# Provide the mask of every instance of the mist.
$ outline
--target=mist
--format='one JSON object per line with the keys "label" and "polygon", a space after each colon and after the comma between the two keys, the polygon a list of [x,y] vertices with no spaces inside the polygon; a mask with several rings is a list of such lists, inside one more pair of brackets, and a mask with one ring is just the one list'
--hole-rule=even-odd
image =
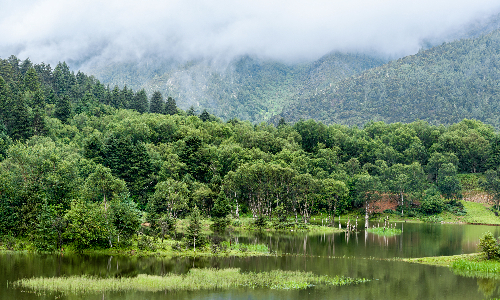
{"label": "mist", "polygon": [[460,29],[474,21],[485,19],[500,12],[499,0],[439,0],[403,1],[399,0],[303,1],[229,1],[225,0],[213,1],[194,0],[174,1],[100,1],[92,0],[79,2],[55,0],[24,1],[2,0],[0,14],[0,59],[15,55],[21,59],[29,58],[34,62],[43,62],[55,64],[59,61],[66,61],[78,65],[137,60],[152,56],[182,61],[206,58],[227,60],[240,55],[250,55],[287,62],[312,61],[331,51],[371,53],[394,58],[416,53],[422,46],[423,40],[436,40]]}

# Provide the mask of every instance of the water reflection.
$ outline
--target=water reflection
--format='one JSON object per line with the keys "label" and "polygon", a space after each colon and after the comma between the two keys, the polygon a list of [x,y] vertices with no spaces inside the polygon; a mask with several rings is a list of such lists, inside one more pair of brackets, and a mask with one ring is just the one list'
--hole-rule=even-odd
{"label": "water reflection", "polygon": [[21,278],[37,276],[64,276],[84,274],[106,277],[135,276],[139,274],[151,274],[164,275],[170,273],[186,273],[191,267],[201,268],[212,267],[221,268],[236,267],[245,272],[271,271],[275,269],[308,271],[332,276],[341,275],[374,279],[371,283],[354,286],[342,287],[325,290],[310,289],[303,291],[283,291],[239,289],[227,291],[179,292],[166,295],[163,293],[138,293],[94,295],[80,297],[64,296],[60,299],[104,299],[136,299],[324,299],[481,299],[495,297],[500,297],[497,280],[468,278],[454,274],[446,268],[410,264],[386,259],[397,257],[415,257],[458,254],[476,252],[478,239],[487,230],[499,236],[499,227],[440,224],[397,224],[405,228],[400,236],[382,237],[364,231],[338,234],[276,234],[264,233],[238,237],[239,242],[250,243],[266,243],[270,249],[289,254],[266,257],[240,258],[187,258],[167,259],[148,257],[127,257],[80,255],[64,255],[0,254],[0,299],[54,299],[55,295],[42,295],[24,292],[7,287],[7,281],[12,282]]}

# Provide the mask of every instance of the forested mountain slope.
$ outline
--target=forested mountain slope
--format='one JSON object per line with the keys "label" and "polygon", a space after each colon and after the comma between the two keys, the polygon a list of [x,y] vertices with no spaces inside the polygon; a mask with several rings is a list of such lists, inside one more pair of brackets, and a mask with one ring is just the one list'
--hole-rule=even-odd
{"label": "forested mountain slope", "polygon": [[369,70],[363,73],[299,98],[284,109],[282,113],[274,118],[275,122],[282,116],[288,121],[313,118],[326,123],[338,123],[352,125],[361,125],[370,120],[382,120],[386,122],[409,122],[420,119],[428,121],[433,124],[450,124],[466,118],[474,118],[500,128],[499,80],[500,52],[500,31],[496,30],[486,35],[471,39],[465,39],[441,45]]}
{"label": "forested mountain slope", "polygon": [[150,94],[155,90],[159,90],[164,94],[175,98],[180,108],[186,109],[193,105],[198,112],[205,109],[226,120],[233,118],[238,118],[255,122],[265,121],[280,112],[287,103],[299,95],[329,85],[373,67],[384,64],[383,60],[364,55],[331,53],[312,63],[291,65],[275,61],[263,60],[246,56],[237,58],[228,63],[222,63],[208,60],[192,61],[182,64],[157,58],[145,58],[142,62],[130,63],[119,63],[104,65],[96,65],[86,68],[87,72],[93,74],[105,84],[127,86],[137,90],[144,88]]}

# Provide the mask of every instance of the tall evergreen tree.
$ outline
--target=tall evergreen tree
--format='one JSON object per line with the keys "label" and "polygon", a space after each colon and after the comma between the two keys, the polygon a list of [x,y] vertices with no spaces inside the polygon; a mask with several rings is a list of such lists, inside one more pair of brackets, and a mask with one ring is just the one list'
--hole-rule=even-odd
{"label": "tall evergreen tree", "polygon": [[165,105],[165,114],[170,115],[178,114],[177,113],[177,107],[176,102],[172,97],[168,97],[168,98]]}
{"label": "tall evergreen tree", "polygon": [[149,112],[151,113],[155,113],[162,114],[164,110],[163,108],[164,104],[163,97],[162,95],[159,91],[155,91],[152,96],[150,105],[150,109]]}
{"label": "tall evergreen tree", "polygon": [[134,98],[134,94],[132,90],[133,89],[128,89],[126,84],[121,92],[122,107],[125,108],[130,109]]}
{"label": "tall evergreen tree", "polygon": [[190,107],[186,112],[188,116],[195,116],[196,114],[196,110],[195,112],[194,106],[190,106]]}
{"label": "tall evergreen tree", "polygon": [[200,119],[204,122],[208,121],[210,119],[210,115],[205,108],[202,113],[201,113],[199,117],[200,117]]}
{"label": "tall evergreen tree", "polygon": [[58,101],[56,105],[55,112],[55,117],[59,119],[63,122],[65,123],[71,116],[71,106],[70,102],[69,97],[68,95],[62,95],[62,96],[58,98]]}
{"label": "tall evergreen tree", "polygon": [[10,114],[10,110],[8,105],[12,97],[10,89],[8,85],[3,78],[3,77],[0,76],[0,117],[1,121],[5,123],[7,120],[7,118]]}
{"label": "tall evergreen tree", "polygon": [[14,105],[8,120],[10,136],[15,140],[24,140],[30,137],[31,133],[30,118],[27,104],[26,103],[26,99],[27,95],[25,94],[18,98],[18,100],[13,102]]}
{"label": "tall evergreen tree", "polygon": [[135,110],[141,113],[144,113],[148,111],[148,100],[147,95],[144,89],[141,90],[135,94],[130,105],[130,108]]}
{"label": "tall evergreen tree", "polygon": [[75,75],[70,72],[69,68],[65,62],[61,63],[59,62],[54,70],[53,77],[54,75],[54,88],[58,95],[60,95],[65,94],[69,92],[71,87],[76,81]]}
{"label": "tall evergreen tree", "polygon": [[40,90],[41,87],[40,80],[34,68],[32,67],[27,70],[27,71],[24,77],[23,82],[24,87],[23,90],[25,91],[29,91],[34,93]]}
{"label": "tall evergreen tree", "polygon": [[115,85],[115,86],[111,92],[111,101],[110,105],[113,107],[118,108],[123,108],[123,105],[121,97],[121,93],[118,87],[118,86]]}

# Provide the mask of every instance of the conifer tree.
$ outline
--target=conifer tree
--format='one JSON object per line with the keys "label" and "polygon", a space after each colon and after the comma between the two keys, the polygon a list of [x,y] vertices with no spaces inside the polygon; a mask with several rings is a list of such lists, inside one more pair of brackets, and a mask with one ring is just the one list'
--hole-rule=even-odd
{"label": "conifer tree", "polygon": [[11,93],[10,89],[8,85],[2,77],[0,75],[0,120],[1,118],[4,123],[6,121],[6,117],[10,114],[10,110],[9,109],[8,104],[10,101],[11,97]]}
{"label": "conifer tree", "polygon": [[194,106],[190,106],[190,107],[186,112],[188,117],[189,116],[195,116],[196,114],[196,110],[195,112]]}
{"label": "conifer tree", "polygon": [[27,95],[25,94],[18,98],[18,101],[13,101],[13,108],[9,117],[8,124],[9,122],[9,132],[11,137],[15,140],[25,140],[31,136],[30,119],[29,114],[28,107],[26,103],[26,99]]}
{"label": "conifer tree", "polygon": [[64,123],[70,118],[71,114],[71,106],[68,95],[62,95],[62,97],[59,97],[55,110],[55,117],[59,119]]}
{"label": "conifer tree", "polygon": [[208,121],[210,119],[210,115],[209,114],[206,110],[205,108],[201,114],[200,114],[199,118],[204,122]]}
{"label": "conifer tree", "polygon": [[195,206],[190,216],[190,220],[185,237],[186,239],[186,243],[189,247],[193,247],[195,251],[196,247],[200,248],[204,246],[206,242],[205,236],[201,232],[201,218],[200,211],[197,206]]}
{"label": "conifer tree", "polygon": [[134,99],[134,94],[132,90],[133,89],[128,89],[126,84],[121,92],[122,107],[125,108],[130,109],[133,101]]}
{"label": "conifer tree", "polygon": [[176,102],[172,97],[168,97],[168,98],[165,105],[165,114],[169,115],[173,115],[177,113],[177,109]]}
{"label": "conifer tree", "polygon": [[141,90],[135,94],[130,105],[130,108],[135,110],[141,113],[144,113],[148,111],[148,100],[147,95],[144,89]]}
{"label": "conifer tree", "polygon": [[111,93],[111,101],[110,105],[113,107],[118,108],[124,108],[123,105],[121,97],[121,93],[117,85],[116,87],[116,84]]}
{"label": "conifer tree", "polygon": [[149,112],[151,113],[155,113],[162,114],[164,110],[163,108],[164,104],[163,98],[161,93],[159,91],[155,91],[152,96],[150,106],[150,108]]}
{"label": "conifer tree", "polygon": [[40,80],[34,68],[30,67],[27,71],[24,77],[23,83],[24,87],[23,91],[29,91],[35,93],[40,90],[41,87]]}

